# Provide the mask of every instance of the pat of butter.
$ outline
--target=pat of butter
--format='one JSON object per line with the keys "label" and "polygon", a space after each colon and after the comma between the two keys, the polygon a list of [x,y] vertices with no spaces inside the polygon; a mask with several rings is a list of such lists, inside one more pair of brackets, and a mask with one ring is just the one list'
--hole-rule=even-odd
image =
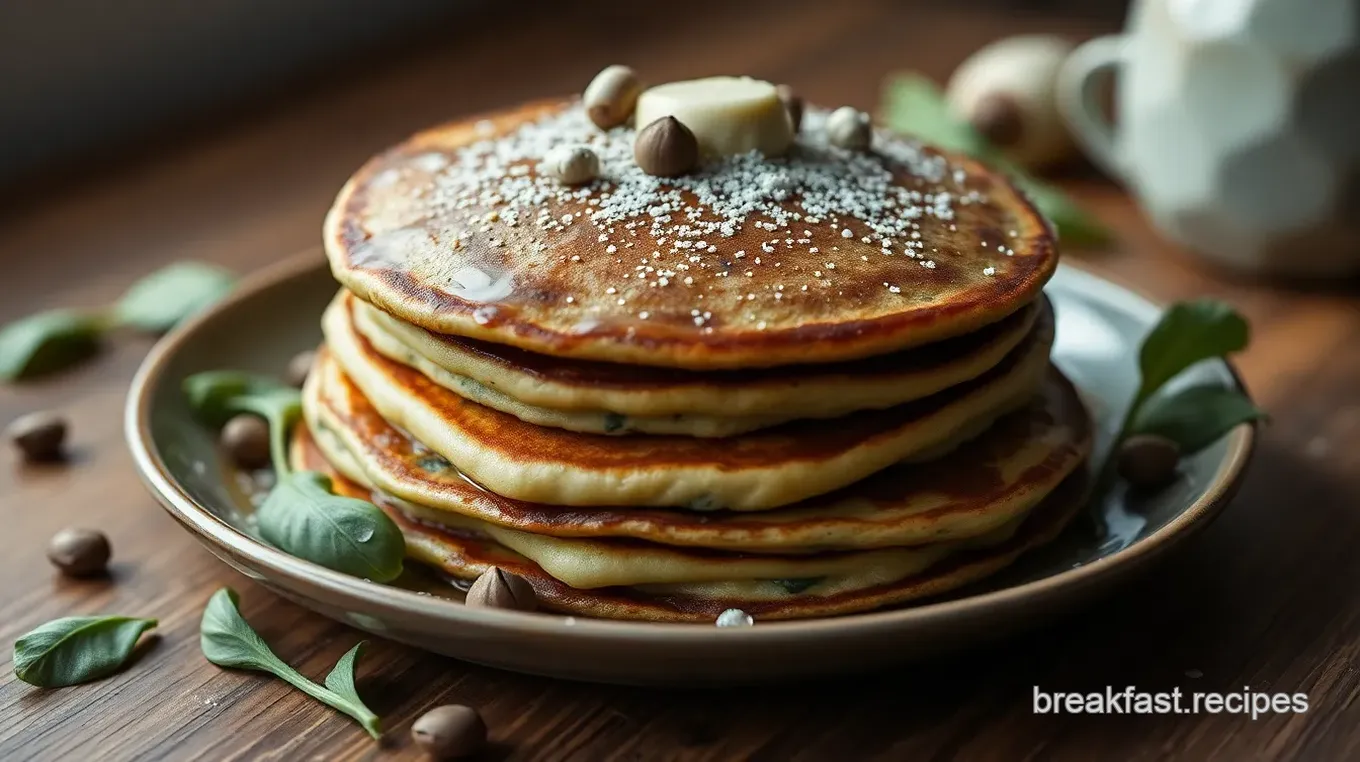
{"label": "pat of butter", "polygon": [[639,129],[662,117],[673,116],[693,132],[703,155],[710,157],[732,156],[756,150],[767,156],[778,156],[786,152],[795,140],[792,122],[773,84],[747,77],[722,76],[663,84],[645,90],[638,98],[634,122]]}

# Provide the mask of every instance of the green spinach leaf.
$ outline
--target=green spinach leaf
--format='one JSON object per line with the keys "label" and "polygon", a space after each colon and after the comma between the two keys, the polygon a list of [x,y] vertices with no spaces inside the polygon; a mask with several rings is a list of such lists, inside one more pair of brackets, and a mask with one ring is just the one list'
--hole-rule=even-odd
{"label": "green spinach leaf", "polygon": [[1170,394],[1159,394],[1150,398],[1131,423],[1130,434],[1155,434],[1166,437],[1177,443],[1183,454],[1192,454],[1211,444],[1239,424],[1263,419],[1266,415],[1246,397],[1235,389],[1218,384],[1204,384],[1185,388]]}
{"label": "green spinach leaf", "polygon": [[404,539],[395,522],[372,503],[331,493],[331,482],[325,475],[314,472],[297,472],[281,477],[256,512],[260,533],[267,541],[292,554],[338,571],[379,582],[390,581],[400,575],[405,551]]}
{"label": "green spinach leaf", "polygon": [[262,671],[278,677],[309,696],[353,718],[375,739],[381,738],[380,719],[363,702],[357,691],[354,675],[355,665],[364,643],[359,643],[342,657],[327,676],[324,687],[307,679],[279,658],[239,614],[238,597],[230,588],[222,588],[212,596],[203,614],[200,632],[201,650],[210,662],[222,667]]}
{"label": "green spinach leaf", "polygon": [[157,620],[114,616],[82,616],[63,618],[47,622],[17,640],[14,647],[13,662],[15,674],[21,680],[40,687],[62,687],[92,681],[116,672],[126,664],[143,634],[157,625]]}
{"label": "green spinach leaf", "polygon": [[204,262],[185,261],[171,264],[145,277],[130,288],[113,308],[113,316],[117,324],[152,333],[164,333],[184,319],[219,300],[231,290],[235,283],[235,275],[224,269]]}
{"label": "green spinach leaf", "polygon": [[282,475],[288,471],[286,454],[288,433],[301,415],[301,391],[264,376],[237,371],[206,371],[186,378],[183,387],[190,406],[198,418],[209,425],[220,427],[233,416],[242,413],[251,413],[262,417],[269,423],[272,460],[277,471]]}
{"label": "green spinach leaf", "polygon": [[1248,322],[1228,304],[1209,298],[1173,304],[1142,343],[1139,359],[1141,378],[1139,398],[1147,399],[1169,380],[1199,361],[1221,357],[1245,349],[1250,339]]}
{"label": "green spinach leaf", "polygon": [[15,321],[0,329],[0,380],[9,381],[32,378],[63,370],[94,355],[98,351],[104,326],[102,320],[96,315],[69,310],[55,310],[35,314]]}

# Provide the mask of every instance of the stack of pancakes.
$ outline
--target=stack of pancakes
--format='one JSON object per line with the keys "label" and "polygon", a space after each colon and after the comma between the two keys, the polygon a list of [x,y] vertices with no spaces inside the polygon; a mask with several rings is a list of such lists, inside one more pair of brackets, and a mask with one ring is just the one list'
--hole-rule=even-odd
{"label": "stack of pancakes", "polygon": [[[851,613],[936,594],[989,575],[1062,530],[1084,495],[1090,421],[1072,386],[1048,362],[1055,320],[1040,290],[1057,263],[1051,232],[1028,203],[1001,177],[965,159],[880,134],[867,154],[831,147],[822,136],[825,113],[810,109],[793,152],[775,160],[752,154],[710,161],[692,175],[666,180],[643,174],[632,161],[633,128],[597,129],[576,102],[553,102],[426,131],[367,163],[343,189],[325,224],[327,254],[342,289],[323,317],[325,344],[304,390],[305,419],[292,448],[298,466],[332,474],[338,491],[372,500],[393,516],[406,535],[409,555],[456,580],[470,580],[494,565],[530,580],[544,609],[611,618],[706,622],[735,607],[760,620]],[[540,173],[538,161],[554,144],[588,144],[601,159],[601,178],[572,188]]]}

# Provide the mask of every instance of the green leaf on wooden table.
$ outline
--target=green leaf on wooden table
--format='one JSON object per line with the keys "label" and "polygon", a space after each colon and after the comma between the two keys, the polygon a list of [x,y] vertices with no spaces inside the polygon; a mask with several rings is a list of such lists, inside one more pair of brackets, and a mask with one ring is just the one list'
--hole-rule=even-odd
{"label": "green leaf on wooden table", "polygon": [[332,494],[330,478],[312,471],[280,475],[276,485],[257,509],[256,516],[261,536],[286,552],[329,568],[373,581],[388,582],[402,573],[405,546],[403,536],[395,522],[371,502]]}
{"label": "green leaf on wooden table", "polygon": [[381,738],[380,719],[363,702],[357,691],[354,674],[355,665],[364,643],[360,642],[342,657],[328,675],[324,687],[309,680],[280,659],[239,614],[237,593],[228,588],[221,588],[211,597],[202,617],[200,631],[200,646],[205,657],[214,664],[223,667],[261,671],[278,677],[309,696],[353,718],[375,739]]}
{"label": "green leaf on wooden table", "polygon": [[38,313],[12,322],[0,329],[0,380],[10,381],[37,377],[65,369],[92,356],[98,351],[104,326],[102,320],[96,315],[69,310],[54,310]]}
{"label": "green leaf on wooden table", "polygon": [[1106,242],[1113,237],[1107,227],[1058,188],[1034,178],[1021,167],[1010,161],[969,124],[953,115],[941,90],[929,78],[913,73],[900,73],[889,78],[884,89],[881,116],[889,129],[916,137],[935,146],[969,155],[1009,174],[1040,212],[1053,223],[1062,241],[1079,245],[1092,245]]}
{"label": "green leaf on wooden table", "polygon": [[1244,349],[1249,341],[1249,327],[1246,319],[1226,303],[1209,299],[1201,299],[1174,304],[1169,308],[1143,342],[1139,358],[1141,382],[1137,400],[1147,399],[1172,378],[1192,365],[1203,360],[1218,358]]}
{"label": "green leaf on wooden table", "polygon": [[40,687],[63,687],[96,680],[118,671],[127,663],[142,635],[157,625],[157,620],[114,616],[82,616],[64,618],[47,622],[18,639],[14,646],[13,663],[15,675],[21,680]]}
{"label": "green leaf on wooden table", "polygon": [[1183,454],[1192,454],[1213,443],[1239,424],[1264,419],[1266,415],[1238,390],[1224,385],[1213,383],[1188,387],[1169,394],[1161,394],[1151,397],[1142,407],[1130,427],[1129,434],[1154,434],[1166,437],[1177,443]]}
{"label": "green leaf on wooden table", "polygon": [[126,292],[114,307],[113,316],[117,324],[152,333],[163,333],[191,315],[219,300],[233,288],[236,279],[234,274],[217,266],[195,261],[185,261],[171,264],[141,279]]}

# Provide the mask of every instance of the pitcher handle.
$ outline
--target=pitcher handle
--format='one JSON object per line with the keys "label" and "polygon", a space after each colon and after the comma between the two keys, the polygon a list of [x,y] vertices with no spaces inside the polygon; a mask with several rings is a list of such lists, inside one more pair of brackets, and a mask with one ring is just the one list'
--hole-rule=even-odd
{"label": "pitcher handle", "polygon": [[1068,56],[1058,73],[1056,92],[1057,105],[1074,136],[1095,163],[1116,178],[1124,179],[1123,163],[1118,153],[1113,125],[1103,113],[1097,87],[1104,77],[1112,76],[1114,68],[1121,63],[1125,49],[1125,39],[1119,35],[1107,35],[1090,40],[1081,45]]}

